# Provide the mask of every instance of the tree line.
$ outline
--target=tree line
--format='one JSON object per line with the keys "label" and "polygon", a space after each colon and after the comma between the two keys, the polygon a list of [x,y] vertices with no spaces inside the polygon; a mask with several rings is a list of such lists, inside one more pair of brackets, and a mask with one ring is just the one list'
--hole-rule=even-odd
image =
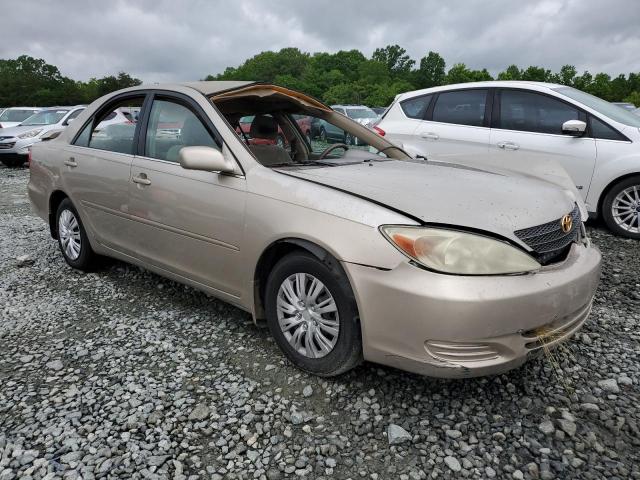
{"label": "tree line", "polygon": [[[342,103],[363,104],[371,106],[387,106],[398,93],[441,85],[494,79],[486,69],[474,70],[461,63],[457,63],[448,68],[441,54],[431,51],[417,62],[409,57],[405,49],[395,44],[375,50],[369,59],[359,50],[311,53],[304,52],[296,48],[284,48],[278,51],[266,51],[249,58],[237,67],[228,67],[222,73],[207,76],[205,80],[256,80],[274,83],[307,93],[329,104]],[[87,81],[76,81],[62,75],[56,66],[48,64],[43,60],[24,55],[14,59],[0,59],[0,107],[19,106],[42,106],[87,104],[101,96],[119,89],[141,84],[140,80],[124,72]],[[539,66],[522,67],[511,65],[494,78],[499,80],[525,80],[557,83],[572,86],[610,101],[628,101],[640,107],[640,72],[619,75],[612,78],[609,74],[584,72],[580,74],[574,66],[565,65],[557,73]]]}
{"label": "tree line", "polygon": [[574,87],[610,101],[628,101],[640,107],[640,72],[619,75],[613,78],[608,74],[584,72],[580,74],[573,65],[564,65],[558,73],[538,66],[521,67],[512,64],[494,78],[486,69],[478,70],[470,69],[463,63],[457,63],[448,68],[443,57],[436,52],[431,51],[417,62],[409,57],[405,49],[395,44],[374,50],[370,59],[358,50],[341,51],[334,53],[323,52],[310,54],[295,48],[284,48],[278,51],[266,51],[253,56],[237,67],[228,67],[221,74],[207,76],[206,80],[258,80],[275,83],[310,94],[330,104],[341,103],[364,104],[370,106],[387,106],[398,93],[441,85],[489,80],[523,80],[558,83]]}
{"label": "tree line", "polygon": [[62,75],[57,66],[48,64],[43,60],[24,55],[14,59],[0,59],[0,107],[23,106],[45,106],[87,104],[103,95],[119,89],[141,84],[140,80],[122,72],[114,76],[107,76],[100,78],[93,78],[86,82],[73,80]]}

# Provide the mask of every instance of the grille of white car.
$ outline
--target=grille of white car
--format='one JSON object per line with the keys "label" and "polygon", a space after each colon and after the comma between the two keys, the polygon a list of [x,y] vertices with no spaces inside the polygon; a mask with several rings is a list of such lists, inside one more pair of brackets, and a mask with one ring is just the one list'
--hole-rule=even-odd
{"label": "grille of white car", "polygon": [[581,233],[581,216],[577,204],[574,209],[568,213],[572,220],[572,225],[570,231],[564,232],[562,224],[562,218],[547,223],[532,227],[515,231],[515,235],[531,248],[535,254],[538,261],[544,265],[557,261],[561,261],[565,258],[572,243],[579,241]]}

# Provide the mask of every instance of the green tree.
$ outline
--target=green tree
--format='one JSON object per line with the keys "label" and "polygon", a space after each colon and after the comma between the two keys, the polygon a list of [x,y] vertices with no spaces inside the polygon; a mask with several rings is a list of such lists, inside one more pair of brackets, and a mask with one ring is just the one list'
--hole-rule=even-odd
{"label": "green tree", "polygon": [[389,45],[383,48],[377,48],[372,55],[372,60],[379,62],[385,65],[392,76],[405,76],[409,74],[415,63],[406,53],[406,50],[398,45]]}
{"label": "green tree", "polygon": [[517,65],[512,64],[504,71],[499,73],[497,77],[498,80],[522,80],[522,72]]}
{"label": "green tree", "polygon": [[446,76],[445,70],[446,66],[445,60],[437,53],[429,50],[429,54],[421,59],[419,67],[416,71],[414,77],[414,83],[417,88],[428,88],[444,84]]}

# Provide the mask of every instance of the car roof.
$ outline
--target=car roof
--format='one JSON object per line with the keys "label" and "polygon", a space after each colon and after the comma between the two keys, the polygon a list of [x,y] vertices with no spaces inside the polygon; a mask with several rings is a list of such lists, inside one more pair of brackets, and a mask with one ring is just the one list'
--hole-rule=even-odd
{"label": "car roof", "polygon": [[40,107],[9,107],[5,109],[8,110],[41,110],[44,108]]}
{"label": "car roof", "polygon": [[566,87],[566,85],[551,83],[531,81],[515,80],[498,80],[494,81],[485,81],[443,85],[424,89],[407,92],[398,95],[396,100],[400,100],[433,92],[445,91],[450,89],[473,88],[522,87],[533,87],[537,89],[550,89],[562,87]]}

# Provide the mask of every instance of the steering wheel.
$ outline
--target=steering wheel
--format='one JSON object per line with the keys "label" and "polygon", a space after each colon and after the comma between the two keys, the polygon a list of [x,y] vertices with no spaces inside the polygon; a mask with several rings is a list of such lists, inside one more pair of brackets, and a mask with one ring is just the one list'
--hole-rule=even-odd
{"label": "steering wheel", "polygon": [[320,155],[318,159],[320,160],[326,158],[326,156],[334,150],[340,148],[344,149],[346,152],[349,148],[349,146],[343,143],[336,143],[326,148]]}

